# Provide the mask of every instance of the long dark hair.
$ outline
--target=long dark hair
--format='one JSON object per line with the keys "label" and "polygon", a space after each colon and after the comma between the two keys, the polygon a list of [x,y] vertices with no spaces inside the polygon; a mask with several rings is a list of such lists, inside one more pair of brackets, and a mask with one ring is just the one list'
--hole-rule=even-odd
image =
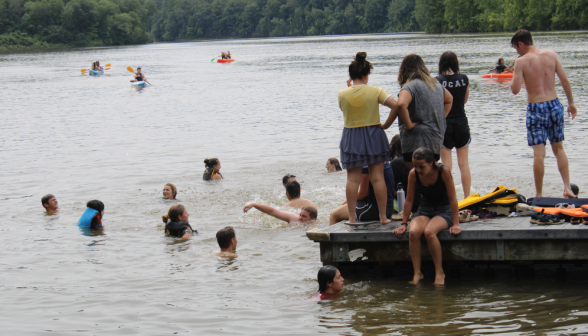
{"label": "long dark hair", "polygon": [[459,62],[457,56],[454,52],[450,51],[445,51],[440,57],[438,67],[439,67],[438,72],[439,75],[442,75],[446,73],[449,69],[453,71],[456,75],[457,74],[459,73]]}
{"label": "long dark hair", "polygon": [[205,166],[205,167],[210,168],[218,164],[218,158],[212,158],[208,159],[208,158],[204,160]]}
{"label": "long dark hair", "polygon": [[327,290],[327,285],[334,282],[333,281],[334,279],[338,270],[335,266],[329,265],[325,266],[323,266],[318,272],[317,279],[319,284],[319,288],[318,292],[321,293]]}
{"label": "long dark hair", "polygon": [[366,76],[370,74],[373,67],[370,62],[366,60],[367,56],[367,52],[358,52],[354,58],[354,60],[349,66],[349,75],[351,79],[361,79]]}
{"label": "long dark hair", "polygon": [[397,157],[401,157],[402,155],[402,150],[400,136],[401,135],[397,134],[396,135],[395,134],[390,142],[390,160],[392,160]]}
{"label": "long dark hair", "polygon": [[413,54],[405,56],[400,66],[398,73],[398,84],[402,87],[409,82],[415,79],[419,79],[423,81],[432,91],[435,91],[439,81],[432,77],[423,60],[419,55]]}
{"label": "long dark hair", "polygon": [[443,166],[442,164],[435,161],[435,157],[433,151],[425,147],[421,147],[417,149],[416,149],[413,154],[413,159],[418,160],[424,160],[427,164],[432,163],[433,163],[433,167],[437,168],[439,170],[443,170]]}
{"label": "long dark hair", "polygon": [[340,165],[340,163],[338,159],[334,157],[328,159],[330,163],[330,164],[335,165],[336,171],[341,171],[342,169]]}

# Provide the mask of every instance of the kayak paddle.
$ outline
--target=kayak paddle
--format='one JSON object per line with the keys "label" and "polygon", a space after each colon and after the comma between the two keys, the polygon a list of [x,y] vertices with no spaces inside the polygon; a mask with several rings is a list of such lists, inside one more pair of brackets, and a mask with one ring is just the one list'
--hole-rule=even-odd
{"label": "kayak paddle", "polygon": [[83,73],[87,71],[87,69],[81,69],[82,74]]}
{"label": "kayak paddle", "polygon": [[126,69],[130,72],[134,73],[135,72],[132,67],[128,66]]}

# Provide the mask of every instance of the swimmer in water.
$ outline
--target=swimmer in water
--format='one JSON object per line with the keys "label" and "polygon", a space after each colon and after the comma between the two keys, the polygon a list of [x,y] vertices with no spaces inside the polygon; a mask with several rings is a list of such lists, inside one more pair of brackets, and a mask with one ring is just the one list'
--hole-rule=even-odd
{"label": "swimmer in water", "polygon": [[176,238],[180,238],[183,240],[188,239],[194,234],[199,233],[191,227],[189,223],[189,214],[184,206],[180,204],[176,204],[171,207],[170,208],[167,215],[162,215],[162,219],[165,224],[166,222],[165,231],[165,235]]}
{"label": "swimmer in water", "polygon": [[331,157],[333,158],[329,158],[327,162],[325,167],[327,170],[327,172],[335,172],[342,171],[339,160],[337,158]]}
{"label": "swimmer in water", "polygon": [[227,226],[220,230],[216,234],[217,242],[221,250],[220,253],[221,256],[232,257],[237,257],[236,251],[237,245],[237,240],[236,235],[234,230],[232,226]]}
{"label": "swimmer in water", "polygon": [[58,212],[59,211],[58,202],[55,196],[51,194],[46,194],[48,195],[43,196],[41,201],[47,215],[52,215]]}
{"label": "swimmer in water", "polygon": [[322,267],[318,272],[317,279],[319,284],[319,288],[318,293],[311,299],[330,299],[336,296],[343,290],[344,284],[344,279],[341,275],[340,271],[336,267],[331,265],[327,265]]}
{"label": "swimmer in water", "polygon": [[177,189],[174,184],[168,183],[164,185],[163,192],[163,199],[176,199],[177,191]]}
{"label": "swimmer in water", "polygon": [[286,187],[286,185],[290,182],[296,181],[296,176],[288,173],[283,177],[282,182],[285,189]]}
{"label": "swimmer in water", "polygon": [[203,175],[203,180],[207,181],[214,180],[218,180],[223,179],[223,177],[220,172],[221,166],[220,160],[217,158],[211,158],[209,159],[205,159],[204,161],[206,169]]}
{"label": "swimmer in water", "polygon": [[87,203],[87,207],[85,211],[82,215],[77,226],[89,228],[95,230],[99,230],[103,229],[102,221],[104,214],[104,203],[98,200],[92,200]]}
{"label": "swimmer in water", "polygon": [[299,182],[293,181],[286,184],[286,195],[289,201],[285,206],[299,208],[306,206],[311,206],[316,208],[316,205],[312,202],[306,199],[301,198],[300,195],[301,191]]}
{"label": "swimmer in water", "polygon": [[246,204],[243,209],[246,214],[249,210],[254,207],[260,211],[279,219],[284,221],[288,223],[305,222],[311,221],[317,219],[318,213],[316,207],[310,206],[304,206],[300,211],[300,216],[293,213],[278,210],[272,207],[265,205],[252,202]]}

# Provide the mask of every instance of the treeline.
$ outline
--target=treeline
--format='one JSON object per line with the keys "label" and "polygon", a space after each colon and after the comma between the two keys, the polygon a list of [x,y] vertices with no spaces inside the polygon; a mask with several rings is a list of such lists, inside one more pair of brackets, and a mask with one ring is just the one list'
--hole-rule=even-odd
{"label": "treeline", "polygon": [[488,32],[511,31],[521,28],[533,30],[563,30],[588,28],[588,0],[154,0],[0,0],[0,46],[13,45],[35,45],[52,44],[85,46],[92,45],[112,45],[146,43],[153,40],[170,41],[217,38],[247,37],[289,36],[424,31],[431,33]]}
{"label": "treeline", "polygon": [[149,22],[158,9],[154,0],[37,0],[33,1],[19,0],[0,0],[0,46],[7,47],[15,46],[20,47],[62,45],[84,46],[99,45],[117,45],[147,43],[153,41],[153,37],[149,32]]}
{"label": "treeline", "polygon": [[242,37],[291,36],[364,33],[425,31],[431,33],[486,32],[511,31],[521,28],[535,30],[588,29],[588,0],[163,0],[160,9],[153,19],[151,31],[156,39],[166,41],[206,38]]}

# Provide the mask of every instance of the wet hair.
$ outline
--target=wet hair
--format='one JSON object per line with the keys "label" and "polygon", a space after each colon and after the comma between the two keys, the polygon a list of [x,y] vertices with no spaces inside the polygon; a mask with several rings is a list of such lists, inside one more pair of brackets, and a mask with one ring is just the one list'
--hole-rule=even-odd
{"label": "wet hair", "polygon": [[579,192],[579,187],[575,184],[570,184],[570,187],[572,191],[574,194],[574,195],[578,196]]}
{"label": "wet hair", "polygon": [[438,67],[439,67],[438,72],[439,76],[444,74],[450,70],[457,74],[459,73],[459,62],[457,56],[454,52],[450,51],[445,51],[440,57]]}
{"label": "wet hair", "polygon": [[100,213],[104,210],[105,207],[103,202],[102,202],[98,200],[92,200],[87,202],[86,206],[89,208],[96,210]]}
{"label": "wet hair", "polygon": [[366,60],[367,54],[366,52],[358,52],[354,58],[354,60],[349,66],[349,75],[351,79],[361,79],[366,76],[370,74],[373,67],[370,62]]}
{"label": "wet hair", "polygon": [[167,183],[166,185],[165,183],[165,186],[169,186],[171,189],[173,197],[173,199],[175,199],[177,194],[177,189],[175,185],[171,183]]}
{"label": "wet hair", "polygon": [[393,136],[391,141],[390,142],[390,160],[392,160],[397,157],[402,157],[402,150],[400,136],[401,135],[397,134]]}
{"label": "wet hair", "polygon": [[319,288],[318,292],[320,293],[324,292],[328,289],[327,286],[328,284],[333,283],[335,277],[338,270],[335,266],[329,265],[325,265],[327,266],[320,267],[322,268],[318,271],[317,278],[319,284]]}
{"label": "wet hair", "polygon": [[162,219],[164,223],[166,223],[171,220],[171,222],[178,222],[179,220],[179,216],[182,216],[185,210],[184,206],[180,204],[176,204],[171,207],[170,208],[167,215],[162,215]]}
{"label": "wet hair", "polygon": [[308,212],[311,219],[316,219],[318,215],[318,213],[317,209],[313,206],[308,205],[303,207],[302,206],[301,210],[304,210]]}
{"label": "wet hair", "polygon": [[232,239],[236,237],[235,232],[233,227],[231,226],[226,226],[218,231],[216,234],[216,238],[220,248],[225,249],[229,247]]}
{"label": "wet hair", "polygon": [[419,79],[423,81],[431,90],[435,91],[438,83],[436,79],[432,77],[423,60],[419,55],[413,54],[405,56],[400,66],[398,74],[398,82],[400,85],[402,87],[409,82],[415,79]]}
{"label": "wet hair", "polygon": [[51,194],[46,194],[48,195],[43,196],[41,200],[43,207],[46,209],[45,205],[47,204],[48,205],[50,199],[55,197],[55,196]]}
{"label": "wet hair", "polygon": [[290,197],[294,199],[300,197],[300,185],[297,181],[293,181],[286,184],[286,192],[289,193]]}
{"label": "wet hair", "polygon": [[334,157],[328,159],[331,165],[335,165],[336,171],[341,171],[342,169],[340,165],[340,163],[338,159]]}
{"label": "wet hair", "polygon": [[218,158],[212,158],[208,159],[208,158],[204,160],[205,166],[205,167],[210,168],[211,168],[218,164]]}
{"label": "wet hair", "polygon": [[429,149],[425,147],[420,147],[413,152],[413,159],[416,160],[424,160],[427,164],[432,163],[434,167],[440,170],[443,170],[443,165],[439,163],[436,163],[434,153]]}
{"label": "wet hair", "polygon": [[514,35],[511,40],[511,46],[516,47],[514,46],[518,47],[518,42],[522,42],[524,45],[528,46],[532,46],[533,44],[533,40],[531,34],[528,30],[523,29],[519,29]]}
{"label": "wet hair", "polygon": [[295,178],[297,176],[287,173],[289,174],[284,175],[283,179],[282,177],[282,182],[284,185],[288,184],[288,180],[291,178]]}

